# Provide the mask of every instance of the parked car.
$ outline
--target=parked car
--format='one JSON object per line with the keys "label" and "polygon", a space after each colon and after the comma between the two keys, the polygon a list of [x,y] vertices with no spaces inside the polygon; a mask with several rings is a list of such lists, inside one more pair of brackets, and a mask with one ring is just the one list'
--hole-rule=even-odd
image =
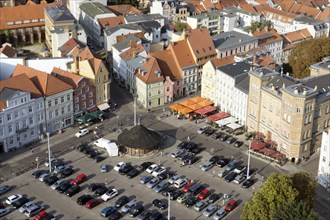
{"label": "parked car", "polygon": [[102,184],[96,183],[91,183],[90,185],[89,183],[88,190],[92,192],[93,192],[97,190],[98,188],[102,187]]}
{"label": "parked car", "polygon": [[158,168],[158,165],[157,164],[153,164],[149,166],[146,170],[146,172],[151,174],[154,170]]}
{"label": "parked car", "polygon": [[204,132],[204,135],[209,136],[216,132],[217,130],[211,127],[207,128]]}
{"label": "parked car", "polygon": [[23,213],[29,208],[35,205],[36,204],[32,201],[29,201],[27,202],[19,208],[19,212],[22,213]]}
{"label": "parked car", "polygon": [[52,185],[51,186],[52,189],[55,190],[64,182],[68,180],[65,179],[60,179],[58,180]]}
{"label": "parked car", "polygon": [[192,155],[196,155],[200,153],[203,149],[202,148],[197,146],[197,147],[194,148],[189,150],[189,151]]}
{"label": "parked car", "polygon": [[242,185],[243,188],[248,188],[252,186],[255,182],[255,180],[253,179],[247,179]]}
{"label": "parked car", "polygon": [[224,158],[221,158],[218,162],[217,160],[216,164],[218,167],[223,167],[227,165],[230,161],[230,159],[228,158],[222,157]]}
{"label": "parked car", "polygon": [[190,143],[186,141],[184,141],[180,143],[177,147],[179,149],[185,149],[185,147]]}
{"label": "parked car", "polygon": [[163,180],[167,178],[171,178],[174,174],[174,172],[169,171],[165,171],[167,172],[164,172],[158,175],[157,177],[161,180]]}
{"label": "parked car", "polygon": [[136,219],[139,220],[149,220],[147,219],[151,216],[152,212],[149,210],[147,210],[138,215]]}
{"label": "parked car", "polygon": [[141,184],[145,184],[148,183],[151,179],[155,178],[152,176],[143,176],[140,178],[140,182]]}
{"label": "parked car", "polygon": [[103,201],[107,201],[117,196],[118,195],[118,191],[117,190],[113,188],[113,189],[107,191],[109,192],[107,192],[101,196],[101,198]]}
{"label": "parked car", "polygon": [[156,193],[158,193],[165,189],[169,184],[167,181],[162,181],[156,185],[153,189]]}
{"label": "parked car", "polygon": [[117,211],[115,210],[117,210],[115,206],[110,206],[105,208],[101,211],[100,215],[103,217],[108,217],[115,212]]}
{"label": "parked car", "polygon": [[198,134],[202,134],[209,128],[211,127],[209,126],[202,126],[204,127],[200,127],[197,131]]}
{"label": "parked car", "polygon": [[108,188],[106,186],[103,186],[99,187],[96,191],[95,189],[94,195],[96,196],[100,196],[104,194],[108,191]]}
{"label": "parked car", "polygon": [[189,188],[193,186],[194,185],[190,182],[189,182],[184,186],[182,187],[182,191],[186,193],[189,192]]}
{"label": "parked car", "polygon": [[63,193],[73,185],[69,182],[67,181],[62,183],[57,187],[56,191],[62,194]]}
{"label": "parked car", "polygon": [[224,218],[227,214],[227,210],[226,212],[225,208],[222,208],[220,209],[214,214],[213,219],[216,220],[220,220]]}
{"label": "parked car", "polygon": [[85,129],[87,128],[83,129],[79,131],[75,134],[76,138],[77,136],[78,138],[86,135],[90,132],[89,129]]}
{"label": "parked car", "polygon": [[240,141],[237,141],[234,143],[234,147],[238,147],[237,148],[241,146],[244,142]]}
{"label": "parked car", "polygon": [[63,170],[69,167],[68,165],[62,165],[60,166],[59,166],[54,169],[54,173],[57,174],[61,172]]}
{"label": "parked car", "polygon": [[[55,162],[57,159],[55,157],[51,157],[51,160],[50,158],[51,163]],[[47,167],[49,167],[49,160],[47,160],[44,165]]]}
{"label": "parked car", "polygon": [[0,217],[3,217],[10,213],[12,210],[12,208],[11,207],[7,207],[7,208],[0,209]]}
{"label": "parked car", "polygon": [[163,216],[159,211],[155,210],[153,210],[151,215],[149,216],[148,220],[160,220],[164,217]]}
{"label": "parked car", "polygon": [[230,135],[225,134],[223,135],[218,139],[221,141],[225,142],[230,136]]}
{"label": "parked car", "polygon": [[81,152],[85,149],[89,147],[89,145],[84,143],[80,143],[76,148],[77,150]]}
{"label": "parked car", "polygon": [[171,157],[176,158],[178,158],[176,157],[185,151],[183,149],[179,149],[177,150],[176,150],[171,153]]}
{"label": "parked car", "polygon": [[151,162],[144,162],[136,168],[137,170],[141,172],[145,170],[154,163]]}
{"label": "parked car", "polygon": [[229,183],[230,182],[234,180],[238,174],[235,172],[230,172],[224,179],[225,181]]}
{"label": "parked car", "polygon": [[132,218],[137,216],[144,211],[144,206],[142,204],[138,203],[136,204],[132,207],[130,209],[128,213],[128,216]]}
{"label": "parked car", "polygon": [[187,194],[183,194],[178,197],[177,198],[177,202],[181,204],[185,202],[189,197],[189,195]]}
{"label": "parked car", "polygon": [[119,220],[123,215],[123,214],[117,211],[115,212],[108,217],[108,220]]}
{"label": "parked car", "polygon": [[231,144],[235,142],[237,139],[238,138],[230,137],[226,140],[227,145],[228,144]]}
{"label": "parked car", "polygon": [[213,203],[217,201],[220,197],[219,194],[215,193],[212,193],[214,194],[210,195],[207,201],[209,203]]}
{"label": "parked car", "polygon": [[165,202],[161,200],[157,199],[155,199],[154,201],[153,199],[152,205],[156,207],[162,209],[160,210],[166,209],[167,206]]}
{"label": "parked car", "polygon": [[222,157],[218,155],[213,155],[215,156],[212,156],[209,160],[210,163],[215,164],[219,161]]}
{"label": "parked car", "polygon": [[176,188],[173,186],[168,186],[164,189],[163,189],[161,194],[164,196],[167,196],[172,192],[176,191]]}
{"label": "parked car", "polygon": [[119,171],[120,169],[126,165],[126,163],[124,162],[119,162],[114,168],[115,171]]}
{"label": "parked car", "polygon": [[130,164],[125,164],[124,166],[119,169],[119,174],[124,175],[125,175],[131,171],[134,167]]}
{"label": "parked car", "polygon": [[198,198],[194,196],[189,196],[187,200],[185,201],[184,205],[188,208],[189,208],[195,205],[198,200]]}
{"label": "parked car", "polygon": [[236,200],[230,200],[225,207],[225,210],[228,212],[230,212],[236,208],[237,206],[238,205]]}
{"label": "parked car", "polygon": [[51,175],[49,172],[45,172],[47,173],[43,173],[39,178],[40,181],[43,182],[44,182],[44,181],[47,177]]}
{"label": "parked car", "polygon": [[43,173],[50,172],[47,170],[38,170],[34,172],[33,171],[32,175],[35,179],[39,179],[39,178]]}
{"label": "parked car", "polygon": [[25,204],[30,201],[28,198],[23,196],[23,197],[17,200],[11,204],[15,209],[18,209]]}
{"label": "parked car", "polygon": [[126,196],[122,196],[115,202],[115,206],[118,208],[122,207],[124,205],[129,202],[129,198]]}
{"label": "parked car", "polygon": [[79,191],[80,193],[80,186],[78,185],[73,185],[68,189],[66,190],[65,194],[70,197],[78,193]]}
{"label": "parked car", "polygon": [[238,175],[237,175],[234,180],[234,183],[239,184],[243,182],[246,178],[247,177],[242,174]]}
{"label": "parked car", "polygon": [[209,205],[203,213],[203,216],[208,217],[212,216],[217,210],[218,208],[218,206],[214,204],[210,204],[212,205]]}
{"label": "parked car", "polygon": [[198,147],[198,145],[196,143],[192,142],[191,142],[185,147],[185,151],[191,152],[192,150]]}
{"label": "parked car", "polygon": [[175,175],[168,180],[169,184],[175,184],[173,183],[182,177],[179,175]]}
{"label": "parked car", "polygon": [[157,168],[152,172],[152,174],[154,177],[158,177],[158,175],[160,175],[162,173],[166,172],[166,168],[163,166],[161,166]]}
{"label": "parked car", "polygon": [[178,188],[182,188],[184,186],[188,183],[188,180],[184,178],[181,178],[177,180],[174,182],[174,187]]}
{"label": "parked car", "polygon": [[199,201],[194,205],[194,209],[199,212],[205,208],[208,204],[207,202],[203,201]]}
{"label": "parked car", "polygon": [[197,196],[200,200],[204,200],[205,199],[210,195],[210,191],[208,189],[204,189],[204,190],[200,192]]}
{"label": "parked car", "polygon": [[95,207],[100,204],[101,204],[101,200],[97,199],[92,198],[94,199],[89,200],[84,206],[89,209],[91,209]]}
{"label": "parked car", "polygon": [[184,160],[184,164],[187,165],[191,165],[195,163],[199,160],[199,157],[195,156],[191,156],[189,157]]}
{"label": "parked car", "polygon": [[185,151],[186,152],[183,152],[177,156],[177,159],[181,160],[182,161],[183,161],[187,158],[191,156],[191,154],[190,153]]}
{"label": "parked car", "polygon": [[106,158],[105,157],[100,155],[96,155],[94,158],[94,161],[97,163],[102,161]]}
{"label": "parked car", "polygon": [[136,204],[137,204],[137,201],[135,200],[133,200],[127,203],[122,207],[121,208],[121,212],[124,213],[128,213],[132,207]]}
{"label": "parked car", "polygon": [[7,198],[6,201],[7,204],[10,205],[14,202],[18,200],[23,197],[21,194],[14,194],[16,195],[12,195]]}
{"label": "parked car", "polygon": [[60,178],[64,178],[69,176],[73,174],[74,172],[74,170],[70,167],[66,168],[64,170],[60,171],[58,177]]}
{"label": "parked car", "polygon": [[225,168],[227,171],[231,171],[235,169],[235,168],[238,164],[237,161],[233,160],[229,162]]}
{"label": "parked car", "polygon": [[77,199],[77,204],[81,205],[85,205],[86,203],[92,199],[94,198],[90,195],[83,195],[78,198]]}
{"label": "parked car", "polygon": [[140,173],[137,169],[133,168],[130,172],[127,173],[127,177],[130,179],[135,177],[136,176],[140,174]]}
{"label": "parked car", "polygon": [[170,199],[173,200],[178,200],[176,199],[185,193],[180,190],[176,190],[178,191],[174,191],[170,193]]}
{"label": "parked car", "polygon": [[201,165],[200,166],[200,167],[202,171],[206,171],[212,168],[213,164],[211,162],[207,162]]}
{"label": "parked car", "polygon": [[44,210],[40,211],[37,215],[34,216],[34,220],[44,220],[49,214]]}
{"label": "parked car", "polygon": [[221,137],[223,134],[224,136],[224,133],[220,131],[216,132],[212,135],[212,138],[217,139]]}
{"label": "parked car", "polygon": [[156,186],[159,182],[160,181],[159,178],[155,177],[153,178],[148,182],[146,186],[149,188],[152,188]]}
{"label": "parked car", "polygon": [[0,195],[2,195],[8,192],[12,189],[12,187],[8,185],[2,185],[4,186],[0,186]]}
{"label": "parked car", "polygon": [[100,169],[101,173],[105,173],[109,171],[109,166],[106,164],[102,164],[100,167]]}
{"label": "parked car", "polygon": [[44,183],[49,186],[55,183],[58,179],[58,177],[56,175],[52,174],[50,175],[44,179]]}
{"label": "parked car", "polygon": [[71,184],[77,185],[81,184],[81,183],[86,181],[87,180],[87,176],[86,175],[82,173],[82,174],[77,175],[76,178],[71,181]]}
{"label": "parked car", "polygon": [[239,165],[235,167],[234,172],[235,172],[239,174],[243,172],[245,170],[246,170],[247,167],[243,165]]}

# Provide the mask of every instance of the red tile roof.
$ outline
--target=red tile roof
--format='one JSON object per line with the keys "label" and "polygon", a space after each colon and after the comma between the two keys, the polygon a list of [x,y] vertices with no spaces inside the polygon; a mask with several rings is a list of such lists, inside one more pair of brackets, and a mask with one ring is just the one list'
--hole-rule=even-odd
{"label": "red tile roof", "polygon": [[121,5],[115,5],[107,6],[108,9],[118,16],[121,15],[139,14],[142,14],[142,12],[133,6],[128,4],[123,4]]}
{"label": "red tile roof", "polygon": [[193,57],[191,53],[188,45],[186,41],[184,40],[180,40],[182,41],[173,42],[169,45],[168,49],[172,51],[175,55],[177,61],[181,68],[196,66],[196,64]]}
{"label": "red tile roof", "polygon": [[234,60],[235,55],[230,55],[232,56],[228,56],[223,58],[215,58],[211,60],[211,61],[215,68],[217,68],[228,64],[233,63],[235,62],[235,58]]}
{"label": "red tile roof", "polygon": [[111,17],[103,18],[99,18],[98,21],[102,29],[110,28],[123,24],[125,24],[125,21],[124,16],[118,16],[116,17]]}
{"label": "red tile roof", "polygon": [[324,20],[330,19],[330,7],[326,7],[321,13],[316,16],[316,19],[326,21]]}
{"label": "red tile roof", "polygon": [[75,88],[78,88],[79,84],[78,86],[79,82],[84,78],[82,76],[60,69],[56,67],[54,67],[51,73],[51,75],[70,85]]}
{"label": "red tile roof", "polygon": [[136,76],[137,77],[145,83],[147,84],[151,84],[159,82],[163,82],[165,79],[161,72],[161,70],[155,57],[147,57],[145,61],[137,71]]}
{"label": "red tile roof", "polygon": [[169,50],[162,50],[164,51],[159,51],[152,53],[149,55],[156,58],[161,70],[162,74],[165,76],[169,76],[171,80],[175,82],[176,81],[182,80],[181,70],[180,66],[177,65],[174,54]]}
{"label": "red tile roof", "polygon": [[74,38],[70,38],[70,39],[61,46],[60,46],[59,50],[61,51],[61,55],[62,57],[67,55],[71,50],[72,52],[74,48],[79,45],[80,48],[84,48],[86,45]]}
{"label": "red tile roof", "polygon": [[285,41],[291,43],[295,43],[293,42],[304,40],[302,39],[312,38],[312,36],[307,29],[306,27],[305,29],[303,29],[287,33],[282,35]]}

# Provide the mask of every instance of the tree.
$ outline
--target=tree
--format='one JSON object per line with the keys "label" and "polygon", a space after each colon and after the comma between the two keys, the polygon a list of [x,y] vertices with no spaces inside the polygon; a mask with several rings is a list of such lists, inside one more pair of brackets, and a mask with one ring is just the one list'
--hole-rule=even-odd
{"label": "tree", "polygon": [[181,22],[179,20],[175,22],[175,28],[177,32],[181,32],[185,29],[185,25]]}
{"label": "tree", "polygon": [[289,220],[287,219],[294,220],[317,220],[318,216],[316,212],[304,202],[303,201],[299,201],[297,202],[291,202],[290,204],[284,205],[277,209],[272,217],[273,220]]}
{"label": "tree", "polygon": [[269,29],[271,27],[271,23],[270,21],[266,21],[263,23],[256,21],[252,21],[250,26],[248,27],[248,31],[251,31],[252,33],[256,31],[258,29],[262,29],[266,27],[266,25]]}
{"label": "tree", "polygon": [[287,205],[294,201],[298,195],[298,191],[293,187],[293,183],[291,178],[284,174],[273,173],[269,176],[264,184],[259,191],[255,193],[251,200],[245,203],[243,207],[243,211],[241,217],[241,218],[246,219],[270,219],[274,214],[277,209],[283,205]]}
{"label": "tree", "polygon": [[293,186],[299,193],[296,199],[298,201],[304,201],[307,206],[312,207],[316,194],[317,185],[317,181],[314,179],[312,175],[306,172],[299,172],[291,175],[292,183],[293,181]]}
{"label": "tree", "polygon": [[302,78],[306,77],[310,75],[310,71],[309,67],[313,64],[321,61],[325,57],[330,55],[330,37],[323,37],[321,38],[317,38],[305,41],[298,44],[296,46],[291,52],[288,58],[289,63],[292,68],[293,72],[293,76],[297,78]]}

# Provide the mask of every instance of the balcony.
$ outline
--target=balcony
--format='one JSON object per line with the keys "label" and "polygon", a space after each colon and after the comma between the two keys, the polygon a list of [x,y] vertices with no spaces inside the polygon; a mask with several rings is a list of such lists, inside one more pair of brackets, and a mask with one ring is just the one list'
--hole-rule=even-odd
{"label": "balcony", "polygon": [[17,129],[16,128],[16,133],[19,134],[27,131],[29,127],[28,126],[23,128]]}

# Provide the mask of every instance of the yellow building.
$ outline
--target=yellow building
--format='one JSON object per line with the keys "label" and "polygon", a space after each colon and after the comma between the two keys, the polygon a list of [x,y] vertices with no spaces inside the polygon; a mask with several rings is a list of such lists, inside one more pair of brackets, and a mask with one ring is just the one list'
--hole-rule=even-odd
{"label": "yellow building", "polygon": [[247,120],[248,131],[262,132],[265,136],[265,140],[272,140],[277,146],[277,150],[284,154],[288,158],[295,162],[308,157],[312,154],[317,151],[320,146],[322,132],[330,123],[330,89],[329,85],[330,79],[330,74],[315,77],[311,77],[300,80],[284,75],[264,67],[261,67],[249,72],[250,78]]}

